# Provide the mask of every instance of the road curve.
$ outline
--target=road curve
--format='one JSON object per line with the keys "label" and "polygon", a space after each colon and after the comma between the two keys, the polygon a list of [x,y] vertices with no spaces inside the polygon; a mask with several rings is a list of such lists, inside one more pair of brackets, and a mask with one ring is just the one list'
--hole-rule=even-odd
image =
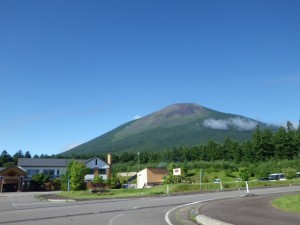
{"label": "road curve", "polygon": [[255,195],[251,195],[248,197],[236,198],[224,200],[213,201],[201,206],[199,212],[204,215],[217,220],[231,224],[246,225],[270,225],[268,224],[277,225],[300,225],[300,214],[291,213],[282,211],[271,206],[272,200],[281,196],[286,195],[286,193],[279,193],[281,194]]}
{"label": "road curve", "polygon": [[[176,225],[180,224],[174,215],[176,211],[175,208],[179,209],[182,205],[193,204],[226,198],[232,198],[241,196],[245,194],[245,189],[238,191],[229,191],[209,193],[204,193],[176,196],[169,195],[167,196],[127,199],[106,199],[75,202],[50,202],[33,197],[31,193],[22,193],[0,194],[0,225],[4,224],[25,225],[72,225],[92,224],[111,225]],[[273,188],[252,190],[259,195],[273,192],[277,193],[293,191],[300,191],[300,186],[293,186],[291,187]]]}

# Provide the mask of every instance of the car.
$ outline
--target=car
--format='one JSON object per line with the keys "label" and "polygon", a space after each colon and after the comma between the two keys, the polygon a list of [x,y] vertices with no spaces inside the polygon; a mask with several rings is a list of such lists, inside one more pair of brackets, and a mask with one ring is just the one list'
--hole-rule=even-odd
{"label": "car", "polygon": [[286,180],[286,179],[283,173],[274,173],[269,175],[269,180],[271,181],[275,181],[279,180],[282,181]]}
{"label": "car", "polygon": [[221,183],[221,179],[214,179],[213,183]]}
{"label": "car", "polygon": [[269,181],[269,178],[267,177],[261,177],[263,178],[258,178],[259,181]]}

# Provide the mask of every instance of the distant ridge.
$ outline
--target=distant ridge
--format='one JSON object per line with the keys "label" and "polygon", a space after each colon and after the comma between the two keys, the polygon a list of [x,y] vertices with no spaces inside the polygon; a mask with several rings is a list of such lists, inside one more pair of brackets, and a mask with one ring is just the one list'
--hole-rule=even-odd
{"label": "distant ridge", "polygon": [[63,153],[60,155],[72,155],[109,153],[131,151],[135,152],[140,151],[155,151],[173,148],[176,146],[189,146],[207,143],[208,140],[213,140],[217,142],[223,142],[227,137],[237,141],[244,141],[250,139],[254,129],[258,126],[263,127],[276,128],[276,126],[267,124],[245,117],[237,115],[219,112],[193,103],[181,103],[174,104],[155,112],[136,120],[131,121],[120,126],[100,136]]}

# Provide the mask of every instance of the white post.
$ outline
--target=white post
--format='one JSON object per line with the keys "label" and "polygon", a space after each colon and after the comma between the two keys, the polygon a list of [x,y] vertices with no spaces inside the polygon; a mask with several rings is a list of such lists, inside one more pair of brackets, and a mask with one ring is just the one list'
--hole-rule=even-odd
{"label": "white post", "polygon": [[200,170],[200,191],[202,188],[202,172],[203,172],[201,168]]}
{"label": "white post", "polygon": [[167,196],[169,193],[169,185],[167,183]]}
{"label": "white post", "polygon": [[223,189],[222,185],[222,181],[220,179],[220,189],[222,190]]}
{"label": "white post", "polygon": [[246,181],[246,186],[247,194],[249,194],[249,190],[248,181]]}

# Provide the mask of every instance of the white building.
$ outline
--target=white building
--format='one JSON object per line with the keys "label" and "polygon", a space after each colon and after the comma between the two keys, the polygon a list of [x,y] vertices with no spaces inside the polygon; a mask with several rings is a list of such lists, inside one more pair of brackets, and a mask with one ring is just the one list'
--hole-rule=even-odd
{"label": "white building", "polygon": [[168,170],[165,168],[147,168],[137,173],[137,188],[149,187],[153,186],[160,185],[163,183],[163,177],[168,174]]}
{"label": "white building", "polygon": [[[69,159],[50,159],[30,158],[18,158],[18,166],[25,170],[28,176],[32,176],[36,174],[47,174],[53,177],[60,176],[66,172],[68,164],[73,160]],[[86,160],[75,160],[83,163],[90,169],[90,173],[85,176],[85,181],[90,181],[94,179],[94,175],[100,175],[104,180],[108,179],[110,165],[105,162],[101,159],[97,157]]]}

